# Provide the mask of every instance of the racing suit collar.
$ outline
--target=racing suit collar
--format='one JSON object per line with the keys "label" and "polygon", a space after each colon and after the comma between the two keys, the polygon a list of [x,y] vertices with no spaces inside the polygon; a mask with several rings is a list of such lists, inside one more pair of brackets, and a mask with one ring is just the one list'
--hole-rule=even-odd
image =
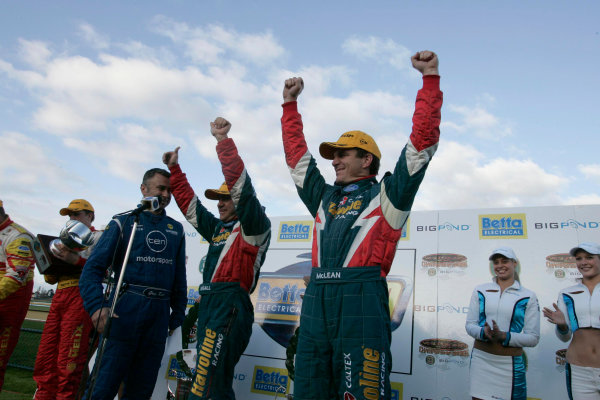
{"label": "racing suit collar", "polygon": [[238,222],[238,218],[237,217],[232,220],[227,222],[225,222],[223,224],[224,226],[229,228],[230,227],[234,225]]}
{"label": "racing suit collar", "polygon": [[6,228],[8,226],[13,223],[13,222],[7,214],[7,217],[5,221],[1,224],[0,225],[0,230],[2,230]]}
{"label": "racing suit collar", "polygon": [[366,186],[370,186],[377,183],[376,175],[368,175],[370,176],[363,177],[348,183],[340,184],[336,183],[334,184],[339,190],[343,190],[347,192],[350,192],[355,190]]}

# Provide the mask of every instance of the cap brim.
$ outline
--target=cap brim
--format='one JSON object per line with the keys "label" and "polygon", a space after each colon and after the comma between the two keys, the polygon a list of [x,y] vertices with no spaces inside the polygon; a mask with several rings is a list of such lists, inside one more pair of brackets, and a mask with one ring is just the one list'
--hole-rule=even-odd
{"label": "cap brim", "polygon": [[587,252],[584,248],[578,247],[574,247],[576,248],[572,248],[569,253],[570,253],[571,256],[575,257],[577,252],[581,251],[585,251],[587,254]]}
{"label": "cap brim", "polygon": [[66,208],[62,208],[59,212],[60,215],[65,216],[69,215],[72,211],[70,209]]}
{"label": "cap brim", "polygon": [[353,148],[348,145],[336,143],[337,142],[324,142],[320,144],[319,148],[319,152],[322,157],[329,160],[333,160],[335,151],[339,149],[344,149]]}
{"label": "cap brim", "polygon": [[207,189],[205,192],[205,197],[211,200],[219,200],[220,197],[231,197],[231,193],[222,191],[215,189]]}

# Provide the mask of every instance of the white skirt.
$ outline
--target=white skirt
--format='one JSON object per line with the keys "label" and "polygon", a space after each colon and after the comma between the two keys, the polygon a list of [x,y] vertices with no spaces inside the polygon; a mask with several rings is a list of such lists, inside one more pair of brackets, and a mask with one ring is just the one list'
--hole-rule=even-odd
{"label": "white skirt", "polygon": [[567,389],[569,395],[569,399],[574,400],[600,400],[600,368],[586,367],[579,366],[567,363],[566,369]]}
{"label": "white skirt", "polygon": [[474,348],[471,355],[470,370],[470,396],[485,400],[526,400],[526,390],[525,373],[524,356],[502,356],[490,354]]}

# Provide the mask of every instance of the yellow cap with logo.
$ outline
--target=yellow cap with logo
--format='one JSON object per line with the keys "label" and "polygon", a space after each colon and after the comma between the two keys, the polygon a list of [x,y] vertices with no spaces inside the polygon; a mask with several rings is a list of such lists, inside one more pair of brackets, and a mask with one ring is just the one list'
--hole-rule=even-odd
{"label": "yellow cap with logo", "polygon": [[77,212],[85,210],[93,212],[95,211],[91,204],[87,200],[83,199],[76,199],[71,201],[67,208],[62,208],[59,212],[59,214],[65,216]]}
{"label": "yellow cap with logo", "polygon": [[213,200],[219,200],[220,197],[226,196],[230,196],[230,193],[227,186],[226,182],[223,182],[219,189],[206,189],[205,194],[206,198]]}
{"label": "yellow cap with logo", "polygon": [[381,158],[381,153],[376,143],[372,137],[366,133],[358,130],[356,131],[349,131],[342,134],[337,142],[322,142],[318,150],[323,158],[331,160],[334,158],[334,154],[337,149],[344,149],[359,148],[371,153],[380,160]]}

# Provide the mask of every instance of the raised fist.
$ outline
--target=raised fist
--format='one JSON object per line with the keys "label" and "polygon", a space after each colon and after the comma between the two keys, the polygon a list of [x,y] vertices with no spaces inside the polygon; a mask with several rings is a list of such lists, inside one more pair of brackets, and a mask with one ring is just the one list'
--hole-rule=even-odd
{"label": "raised fist", "polygon": [[296,101],[298,97],[302,91],[304,87],[303,79],[300,77],[294,77],[286,80],[284,84],[283,94],[283,98],[285,103],[292,101]]}
{"label": "raised fist", "polygon": [[422,51],[418,52],[411,57],[411,61],[414,68],[421,72],[424,75],[439,75],[438,67],[439,63],[437,56],[434,52],[430,51]]}
{"label": "raised fist", "polygon": [[211,134],[219,141],[226,139],[228,133],[231,128],[231,123],[222,117],[219,117],[215,119],[215,121],[210,123],[211,129]]}
{"label": "raised fist", "polygon": [[162,157],[162,159],[163,163],[167,165],[169,167],[171,167],[178,164],[178,152],[181,146],[177,146],[174,151],[165,152]]}

